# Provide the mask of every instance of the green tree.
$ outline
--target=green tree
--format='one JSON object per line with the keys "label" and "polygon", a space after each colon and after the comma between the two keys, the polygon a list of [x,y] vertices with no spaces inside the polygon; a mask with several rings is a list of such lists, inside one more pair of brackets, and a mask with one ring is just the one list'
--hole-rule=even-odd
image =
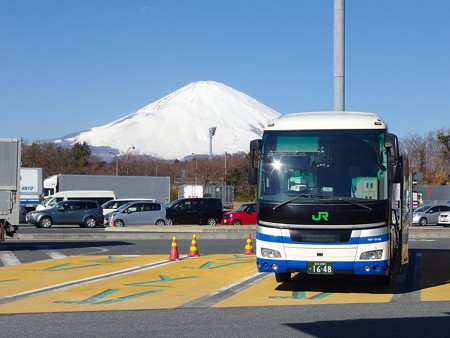
{"label": "green tree", "polygon": [[89,164],[89,159],[91,155],[91,151],[89,145],[85,142],[82,144],[78,143],[75,143],[71,150],[71,154],[76,166],[79,171],[79,173],[84,173],[86,168]]}

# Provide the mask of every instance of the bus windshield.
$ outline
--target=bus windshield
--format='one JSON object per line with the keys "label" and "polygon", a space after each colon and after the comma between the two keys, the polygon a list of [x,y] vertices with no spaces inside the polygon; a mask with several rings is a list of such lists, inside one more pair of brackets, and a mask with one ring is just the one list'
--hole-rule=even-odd
{"label": "bus windshield", "polygon": [[387,200],[387,157],[384,145],[385,130],[345,130],[327,131],[318,130],[316,131],[266,131],[263,136],[261,153],[259,161],[258,200],[263,201],[281,203],[289,199],[296,198],[312,202],[319,198],[333,199],[334,198],[352,200],[360,202],[367,200]]}

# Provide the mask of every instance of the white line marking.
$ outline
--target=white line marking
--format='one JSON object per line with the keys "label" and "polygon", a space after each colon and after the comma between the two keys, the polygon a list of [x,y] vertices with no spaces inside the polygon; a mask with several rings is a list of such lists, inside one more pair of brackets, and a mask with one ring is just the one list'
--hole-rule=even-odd
{"label": "white line marking", "polygon": [[6,267],[7,266],[12,266],[21,264],[21,263],[18,259],[12,252],[8,251],[2,251],[4,252],[0,253],[0,259]]}

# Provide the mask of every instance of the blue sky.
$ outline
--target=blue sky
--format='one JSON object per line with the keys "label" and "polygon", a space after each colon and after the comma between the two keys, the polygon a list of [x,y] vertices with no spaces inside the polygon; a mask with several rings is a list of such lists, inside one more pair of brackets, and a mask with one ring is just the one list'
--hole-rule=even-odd
{"label": "blue sky", "polygon": [[[282,114],[303,111],[333,110],[333,0],[30,0],[0,0],[0,111],[2,119],[0,137],[21,137],[28,141],[47,140],[109,123],[161,98],[193,81],[210,80],[221,82],[252,97]],[[423,135],[450,126],[450,0],[346,0],[345,5],[345,91],[345,110],[377,112],[387,122],[391,131],[402,137],[417,133]]]}

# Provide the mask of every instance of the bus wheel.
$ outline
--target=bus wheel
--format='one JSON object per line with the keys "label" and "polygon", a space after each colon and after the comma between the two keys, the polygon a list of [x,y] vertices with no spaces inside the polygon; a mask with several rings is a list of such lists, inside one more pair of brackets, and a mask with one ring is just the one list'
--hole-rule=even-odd
{"label": "bus wheel", "polygon": [[285,282],[289,282],[291,278],[291,273],[275,273],[275,278],[277,282],[281,283]]}
{"label": "bus wheel", "polygon": [[391,280],[391,276],[389,273],[388,275],[384,275],[376,276],[376,283],[381,286],[381,285],[385,285],[385,286],[390,284]]}

